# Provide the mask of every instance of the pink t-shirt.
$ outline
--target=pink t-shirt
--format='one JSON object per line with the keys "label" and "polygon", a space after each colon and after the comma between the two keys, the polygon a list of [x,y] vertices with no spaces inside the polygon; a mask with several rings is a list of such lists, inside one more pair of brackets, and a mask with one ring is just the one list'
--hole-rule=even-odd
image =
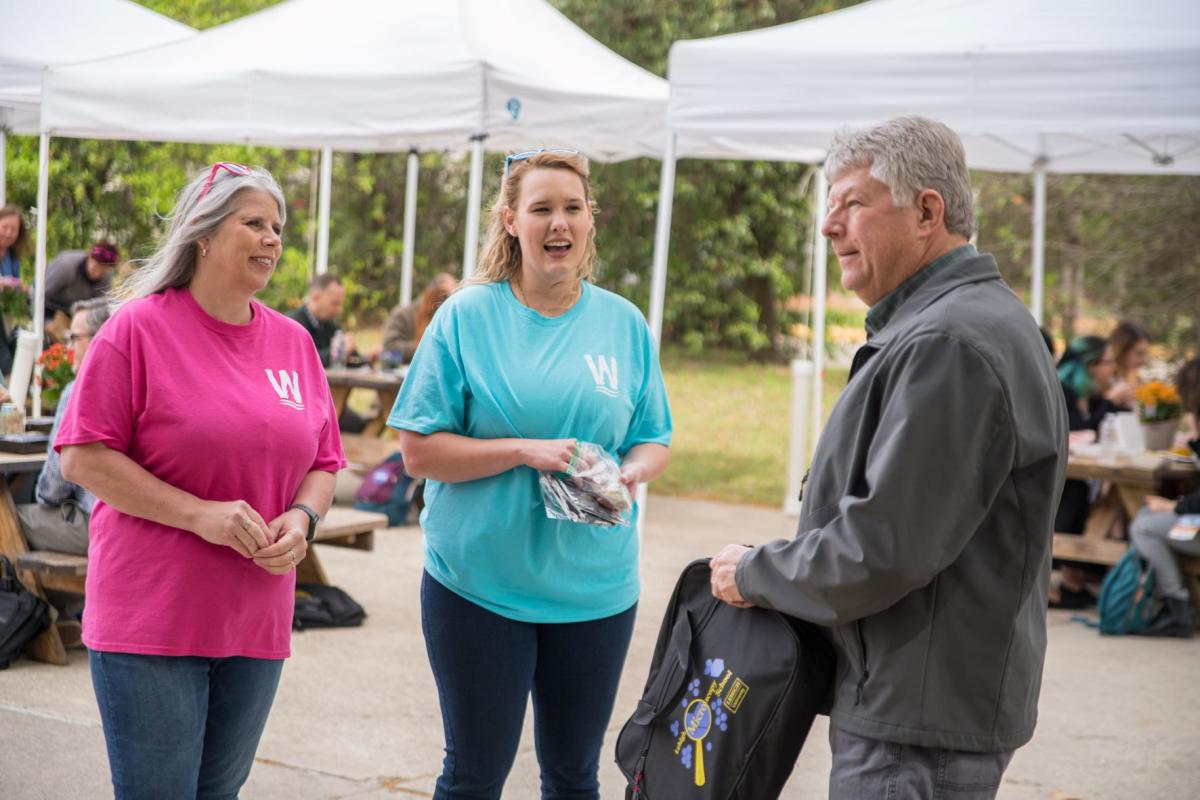
{"label": "pink t-shirt", "polygon": [[[334,472],[345,466],[334,408],[324,372],[310,335],[295,322],[254,301],[252,322],[234,326],[209,317],[186,289],[173,289],[125,304],[92,341],[54,447],[99,442],[123,453],[163,481],[208,501],[246,500],[268,523],[286,509],[307,473],[314,470]],[[93,650],[177,656],[283,658],[289,656],[295,574],[272,575],[228,547],[208,543],[196,534],[121,513],[100,500],[91,518],[83,641]]]}

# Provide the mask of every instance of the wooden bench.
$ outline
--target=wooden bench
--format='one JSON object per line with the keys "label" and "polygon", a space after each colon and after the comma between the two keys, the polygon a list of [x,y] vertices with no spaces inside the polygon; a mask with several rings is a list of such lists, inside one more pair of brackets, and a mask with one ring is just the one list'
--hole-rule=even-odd
{"label": "wooden bench", "polygon": [[[1117,563],[1126,553],[1130,545],[1127,541],[1108,539],[1062,533],[1054,533],[1053,538],[1053,554],[1055,558],[1111,566]],[[1200,557],[1176,555],[1194,607],[1200,610]]]}
{"label": "wooden bench", "polygon": [[[16,556],[16,567],[25,573],[23,580],[28,584],[32,578],[31,590],[44,598],[47,589],[84,595],[88,561],[86,556],[43,550],[22,552]],[[320,522],[313,542],[370,551],[374,548],[374,530],[387,527],[387,517],[383,514],[333,506]],[[62,665],[67,663],[66,651],[56,626],[52,625],[31,643],[26,653],[36,660]],[[316,548],[310,546],[307,557],[296,567],[297,581],[329,585],[330,581],[322,565]]]}

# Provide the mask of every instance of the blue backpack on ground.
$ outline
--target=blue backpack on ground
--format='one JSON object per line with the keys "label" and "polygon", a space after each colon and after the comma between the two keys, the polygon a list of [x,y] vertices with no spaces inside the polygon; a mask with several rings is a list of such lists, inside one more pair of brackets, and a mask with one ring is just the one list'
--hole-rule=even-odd
{"label": "blue backpack on ground", "polygon": [[394,453],[370,470],[355,495],[354,508],[358,509],[387,514],[389,527],[404,525],[418,485],[414,479],[406,473],[400,453]]}
{"label": "blue backpack on ground", "polygon": [[1154,616],[1154,593],[1155,575],[1153,567],[1146,564],[1136,550],[1130,548],[1105,576],[1097,600],[1098,622],[1077,615],[1072,618],[1099,629],[1104,635],[1127,635],[1139,633],[1149,625]]}

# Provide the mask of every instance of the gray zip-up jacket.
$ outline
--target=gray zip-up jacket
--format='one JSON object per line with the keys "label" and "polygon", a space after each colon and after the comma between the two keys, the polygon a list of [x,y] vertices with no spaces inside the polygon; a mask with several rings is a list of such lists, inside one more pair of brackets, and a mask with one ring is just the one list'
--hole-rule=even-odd
{"label": "gray zip-up jacket", "polygon": [[859,735],[885,741],[980,752],[1010,751],[1030,740],[1034,730],[1046,642],[1045,620],[1053,518],[1063,484],[1067,457],[1067,417],[1061,389],[1035,321],[1001,279],[991,255],[973,255],[928,278],[855,356],[849,382],[824,429],[811,467],[797,536],[756,547],[739,563],[735,583],[748,601],[829,627],[838,658],[831,717],[835,726]]}

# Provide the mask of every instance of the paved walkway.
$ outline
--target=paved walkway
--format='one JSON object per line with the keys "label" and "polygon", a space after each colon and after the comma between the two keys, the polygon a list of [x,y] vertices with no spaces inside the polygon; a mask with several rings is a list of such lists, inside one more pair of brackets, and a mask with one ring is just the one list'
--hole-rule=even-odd
{"label": "paved walkway", "polygon": [[[242,796],[248,800],[316,800],[430,797],[441,758],[441,726],[433,680],[424,655],[417,603],[421,558],[418,532],[411,527],[378,534],[374,553],[325,547],[321,554],[331,578],[362,603],[371,615],[363,628],[298,633],[254,769]],[[999,796],[1010,800],[1127,799],[1196,797],[1200,783],[1200,691],[1200,640],[1168,641],[1102,637],[1052,611],[1049,649],[1037,737],[1014,758]],[[53,667],[22,660],[0,675],[0,796],[9,800],[91,800],[111,795],[104,745],[83,651],[73,651],[68,667]],[[694,557],[710,555],[729,540],[752,543],[792,533],[793,521],[770,510],[652,497],[644,556],[644,591],[639,618],[602,764],[602,797],[622,798],[623,781],[610,759],[616,732],[640,695],[659,620],[679,569]],[[829,755],[823,718],[819,719],[783,797],[790,799],[824,797]],[[538,797],[537,768],[529,725],[504,797],[521,800]]]}

